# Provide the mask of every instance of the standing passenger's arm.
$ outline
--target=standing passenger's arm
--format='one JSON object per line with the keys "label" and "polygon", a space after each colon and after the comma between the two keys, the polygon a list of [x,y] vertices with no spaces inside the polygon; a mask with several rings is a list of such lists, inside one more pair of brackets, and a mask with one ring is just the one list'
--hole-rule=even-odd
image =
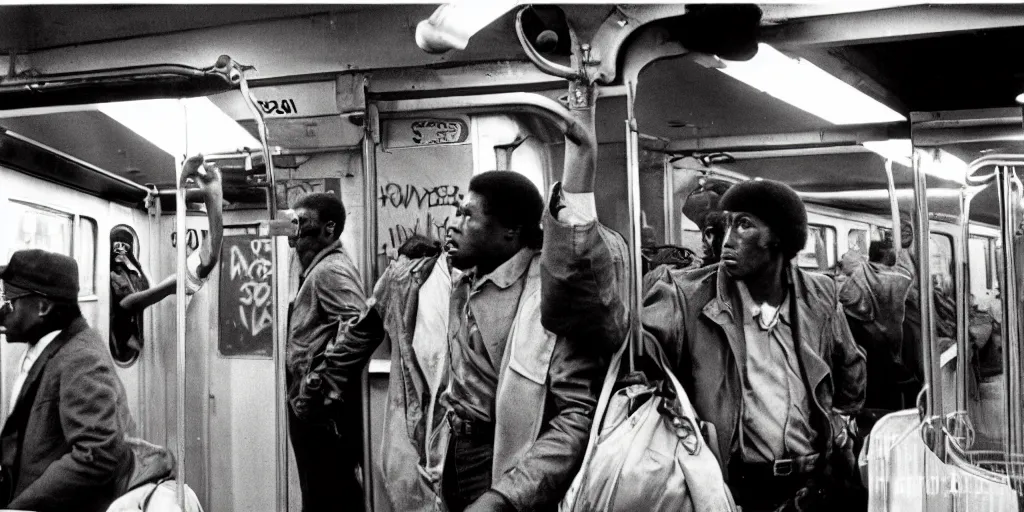
{"label": "standing passenger's arm", "polygon": [[596,173],[597,146],[594,128],[594,103],[596,96],[594,88],[585,88],[588,99],[586,108],[570,108],[573,123],[566,132],[563,182],[555,186],[543,217],[544,237],[541,265],[542,275],[542,323],[546,329],[575,343],[587,343],[597,354],[612,352],[624,341],[627,328],[625,304],[623,294],[628,276],[626,264],[629,260],[626,246],[620,235],[597,222],[596,206],[593,192]]}
{"label": "standing passenger's arm", "polygon": [[[187,271],[188,275],[187,292],[191,294],[198,290],[218,263],[221,251],[223,236],[223,195],[221,174],[215,166],[205,167],[203,155],[196,155],[186,160],[182,176],[182,182],[190,178],[196,181],[199,186],[198,193],[206,204],[210,236],[204,240],[198,254],[189,258]],[[151,288],[130,294],[121,300],[120,307],[128,312],[139,312],[171,295],[176,294],[177,276],[173,274]]]}

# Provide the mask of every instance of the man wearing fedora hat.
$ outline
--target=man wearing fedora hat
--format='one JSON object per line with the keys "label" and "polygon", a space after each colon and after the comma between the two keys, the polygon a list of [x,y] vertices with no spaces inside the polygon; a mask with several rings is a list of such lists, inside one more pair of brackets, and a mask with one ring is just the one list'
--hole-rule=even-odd
{"label": "man wearing fedora hat", "polygon": [[77,263],[70,257],[37,249],[15,251],[7,265],[0,266],[3,295],[0,299],[0,325],[8,343],[24,343],[29,346],[18,364],[6,421],[0,434],[0,502],[8,508],[43,512],[56,510],[103,511],[117,496],[119,485],[133,469],[133,456],[124,436],[134,430],[124,387],[115,372],[112,361],[99,334],[87,324],[78,307],[79,275]]}

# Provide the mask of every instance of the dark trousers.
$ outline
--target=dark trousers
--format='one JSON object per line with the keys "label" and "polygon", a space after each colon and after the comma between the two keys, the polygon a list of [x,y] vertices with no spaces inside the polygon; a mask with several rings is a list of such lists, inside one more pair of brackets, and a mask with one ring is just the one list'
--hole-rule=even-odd
{"label": "dark trousers", "polygon": [[302,512],[311,512],[364,511],[363,490],[356,476],[358,465],[362,458],[361,439],[350,439],[348,435],[337,436],[325,426],[307,423],[300,420],[295,416],[289,406],[289,434],[296,462],[302,496]]}
{"label": "dark trousers", "polygon": [[[772,512],[795,497],[799,491],[810,484],[815,475],[806,473],[786,476],[776,476],[766,475],[760,466],[750,466],[737,460],[740,456],[736,455],[729,468],[729,486],[737,505],[741,507],[744,512]],[[812,512],[820,509],[814,505],[809,504],[811,508],[806,510]],[[786,510],[805,510],[804,508],[792,508]],[[757,471],[751,471],[756,467]]]}
{"label": "dark trousers", "polygon": [[493,455],[493,432],[486,435],[463,435],[453,432],[449,441],[442,483],[442,492],[445,503],[450,512],[460,512],[490,489],[491,483]]}

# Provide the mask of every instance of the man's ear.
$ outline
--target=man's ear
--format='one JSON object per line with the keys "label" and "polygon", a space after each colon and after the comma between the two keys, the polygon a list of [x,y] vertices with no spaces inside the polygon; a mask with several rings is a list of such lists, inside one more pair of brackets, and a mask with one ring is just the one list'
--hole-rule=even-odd
{"label": "man's ear", "polygon": [[333,221],[328,221],[324,226],[325,230],[327,230],[328,234],[333,238],[336,233],[335,232],[337,226],[335,222]]}
{"label": "man's ear", "polygon": [[504,236],[505,240],[511,242],[521,236],[521,230],[520,226],[515,228],[510,228],[505,230]]}
{"label": "man's ear", "polygon": [[40,317],[44,317],[50,314],[51,311],[53,310],[54,304],[53,302],[47,299],[40,299],[37,301],[38,305],[38,314]]}

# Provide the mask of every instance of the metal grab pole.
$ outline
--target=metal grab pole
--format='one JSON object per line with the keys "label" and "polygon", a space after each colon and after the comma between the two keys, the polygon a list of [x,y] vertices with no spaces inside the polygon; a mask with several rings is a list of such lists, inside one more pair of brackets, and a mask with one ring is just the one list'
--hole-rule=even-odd
{"label": "metal grab pole", "polygon": [[1007,437],[1006,452],[1007,460],[1012,460],[1016,453],[1020,453],[1022,440],[1020,434],[1021,424],[1018,415],[1021,397],[1021,360],[1017,348],[1020,333],[1018,305],[1019,295],[1014,245],[1016,234],[1016,217],[1014,209],[1018,199],[1014,194],[1010,166],[996,168],[997,182],[999,187],[1000,219],[1003,242],[1003,287],[1002,291],[1003,321],[1002,331],[1004,347],[1009,350],[1004,350],[1004,374],[1008,376],[1006,399],[1004,403],[1006,418]]}
{"label": "metal grab pole", "polygon": [[[960,191],[960,204],[961,242],[957,250],[957,256],[959,263],[955,277],[955,293],[957,297],[956,312],[958,320],[957,325],[957,397],[956,411],[967,410],[968,403],[966,393],[968,381],[967,374],[967,367],[969,340],[969,316],[970,306],[969,302],[970,280],[968,259],[969,255],[970,227],[970,208],[973,195],[968,187],[964,186]],[[959,432],[954,434],[960,436]]]}
{"label": "metal grab pole", "polygon": [[893,245],[893,252],[898,262],[902,246],[902,238],[898,199],[895,184],[893,172],[893,161],[888,159],[885,161],[885,169],[887,180],[890,203],[890,209],[893,226],[892,225]]}
{"label": "metal grab pole", "polygon": [[635,371],[635,356],[643,354],[643,342],[641,330],[642,300],[642,264],[641,241],[641,205],[639,175],[638,139],[634,124],[634,115],[633,102],[635,98],[634,83],[630,80],[627,84],[626,154],[627,160],[627,174],[628,204],[631,228],[630,233],[631,286],[630,301],[630,339],[633,346],[628,349],[629,357],[628,362],[630,372]]}
{"label": "metal grab pole", "polygon": [[922,350],[925,378],[929,386],[927,420],[942,412],[941,393],[941,386],[937,386],[936,378],[939,376],[938,361],[934,356],[934,319],[931,276],[930,271],[930,239],[926,177],[921,164],[921,152],[916,152],[914,156],[913,174],[915,198],[917,202],[916,217],[917,230],[915,234],[917,249],[918,290],[920,295]]}
{"label": "metal grab pole", "polygon": [[[277,448],[276,481],[276,511],[286,511],[288,504],[288,455],[287,392],[285,359],[286,355],[286,338],[280,335],[280,327],[278,311],[280,306],[279,277],[280,264],[278,254],[278,245],[275,239],[271,238],[271,255],[272,273],[271,298],[273,305],[270,309],[274,349],[276,402],[275,407],[275,417],[279,436]],[[272,223],[276,220],[278,207],[277,203],[276,182],[272,155],[268,141],[267,129],[263,114],[249,88],[244,73],[241,73],[239,84],[245,103],[252,113],[257,124],[261,144],[263,148],[264,160],[267,178],[269,219]]]}
{"label": "metal grab pole", "polygon": [[[186,343],[186,308],[188,300],[186,294],[186,249],[187,245],[186,208],[186,197],[183,177],[185,155],[177,155],[178,163],[176,186],[176,211],[175,209],[177,251],[176,272],[176,365],[176,456],[177,460],[176,489],[179,506],[185,512],[185,457],[186,453],[185,430],[185,390],[186,384],[185,365]],[[187,156],[187,114],[184,102],[180,102],[183,115]]]}

